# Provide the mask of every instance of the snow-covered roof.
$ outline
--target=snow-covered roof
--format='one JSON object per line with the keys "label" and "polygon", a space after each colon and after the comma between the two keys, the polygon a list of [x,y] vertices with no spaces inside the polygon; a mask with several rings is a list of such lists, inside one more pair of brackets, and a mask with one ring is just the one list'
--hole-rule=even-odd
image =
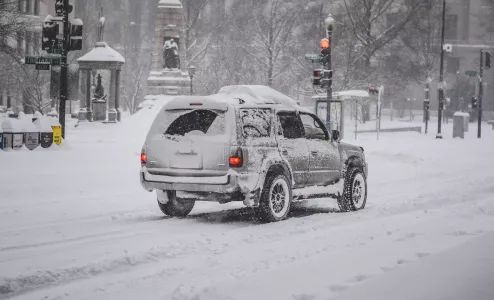
{"label": "snow-covered roof", "polygon": [[455,116],[469,117],[470,116],[469,113],[463,112],[455,112],[454,115]]}
{"label": "snow-covered roof", "polygon": [[183,7],[180,1],[178,0],[160,0],[158,8],[181,8]]}
{"label": "snow-covered roof", "polygon": [[98,42],[92,50],[85,55],[81,57],[76,61],[81,62],[112,62],[125,63],[125,59],[122,55],[112,48],[105,42]]}
{"label": "snow-covered roof", "polygon": [[282,104],[288,106],[295,107],[299,107],[295,100],[267,86],[259,85],[233,85],[231,86],[226,86],[220,89],[217,95],[227,95],[232,98],[240,98],[247,102],[253,102],[256,104]]}
{"label": "snow-covered roof", "polygon": [[[349,91],[345,91],[333,92],[333,98],[342,97],[361,97],[366,98],[370,97],[368,91],[362,90],[347,90]],[[314,99],[326,99],[327,96],[325,92],[324,94],[315,95],[310,98]]]}

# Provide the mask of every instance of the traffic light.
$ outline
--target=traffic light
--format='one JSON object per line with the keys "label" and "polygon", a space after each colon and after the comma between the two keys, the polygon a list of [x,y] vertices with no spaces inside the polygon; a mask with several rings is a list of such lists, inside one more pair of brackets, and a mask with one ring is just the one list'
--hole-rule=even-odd
{"label": "traffic light", "polygon": [[369,92],[370,95],[377,95],[379,94],[379,90],[376,88],[369,88],[368,92]]}
{"label": "traffic light", "polygon": [[70,37],[70,51],[82,50],[82,44],[83,28],[83,24],[82,20],[78,19],[74,19],[71,24]]}
{"label": "traffic light", "polygon": [[472,97],[471,102],[472,109],[477,109],[478,104],[478,100],[477,97],[473,96],[475,97]]}
{"label": "traffic light", "polygon": [[490,52],[484,52],[485,54],[485,69],[490,69],[491,67],[491,56]]}
{"label": "traffic light", "polygon": [[313,73],[313,85],[316,86],[320,86],[321,84],[321,79],[323,74],[323,70],[321,69],[315,69]]}
{"label": "traffic light", "polygon": [[[64,0],[56,0],[55,5],[55,10],[56,14],[58,17],[62,17],[64,14]],[[67,14],[70,14],[73,10],[73,6],[69,4],[67,8]]]}
{"label": "traffic light", "polygon": [[59,24],[49,21],[43,23],[42,34],[42,50],[49,52],[47,53],[51,53],[53,49],[58,43],[57,36],[59,32]]}
{"label": "traffic light", "polygon": [[322,56],[321,61],[323,65],[326,65],[328,63],[330,55],[331,55],[331,42],[329,39],[325,38],[323,39],[322,39],[320,43],[321,49],[321,54]]}

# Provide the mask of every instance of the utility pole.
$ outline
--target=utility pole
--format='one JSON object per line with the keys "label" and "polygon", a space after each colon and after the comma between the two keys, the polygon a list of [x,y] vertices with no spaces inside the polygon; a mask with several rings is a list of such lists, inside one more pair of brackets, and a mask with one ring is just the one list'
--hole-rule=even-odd
{"label": "utility pole", "polygon": [[484,59],[484,52],[482,48],[480,51],[480,61],[479,82],[479,86],[478,107],[478,138],[481,138],[481,133],[482,117],[483,111],[482,106],[483,86],[483,79]]}
{"label": "utility pole", "polygon": [[438,106],[438,132],[435,139],[442,139],[441,127],[442,125],[442,111],[444,107],[444,53],[445,29],[446,7],[446,0],[443,0],[442,15],[442,23],[441,42],[440,71],[439,85],[438,94],[439,105]]}

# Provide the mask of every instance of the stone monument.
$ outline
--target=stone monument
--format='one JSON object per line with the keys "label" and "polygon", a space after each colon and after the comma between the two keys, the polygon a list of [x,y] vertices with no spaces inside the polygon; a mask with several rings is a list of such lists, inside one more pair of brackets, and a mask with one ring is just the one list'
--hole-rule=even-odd
{"label": "stone monument", "polygon": [[155,33],[152,57],[152,66],[148,82],[148,94],[153,95],[185,95],[189,94],[190,79],[188,73],[184,70],[185,64],[185,43],[181,35],[184,29],[183,6],[179,0],[160,0],[158,5],[155,28]]}

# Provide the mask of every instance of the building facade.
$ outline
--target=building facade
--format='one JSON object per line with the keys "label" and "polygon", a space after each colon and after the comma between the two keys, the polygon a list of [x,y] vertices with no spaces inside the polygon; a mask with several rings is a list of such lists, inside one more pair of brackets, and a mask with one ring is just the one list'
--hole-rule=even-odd
{"label": "building facade", "polygon": [[[7,55],[0,56],[0,62],[3,66],[0,69],[0,109],[12,108],[16,112],[23,111],[23,97],[26,97],[23,92],[18,79],[21,73],[19,74],[20,59],[27,55],[39,55],[41,50],[42,28],[42,21],[49,15],[55,15],[55,0],[17,0],[17,8],[20,15],[30,22],[30,26],[8,37],[2,37],[2,43],[9,46],[11,49],[15,49],[14,57]],[[45,88],[43,97],[49,98],[49,89]],[[50,72],[41,75],[49,82]],[[0,0],[1,2],[7,0]]]}

